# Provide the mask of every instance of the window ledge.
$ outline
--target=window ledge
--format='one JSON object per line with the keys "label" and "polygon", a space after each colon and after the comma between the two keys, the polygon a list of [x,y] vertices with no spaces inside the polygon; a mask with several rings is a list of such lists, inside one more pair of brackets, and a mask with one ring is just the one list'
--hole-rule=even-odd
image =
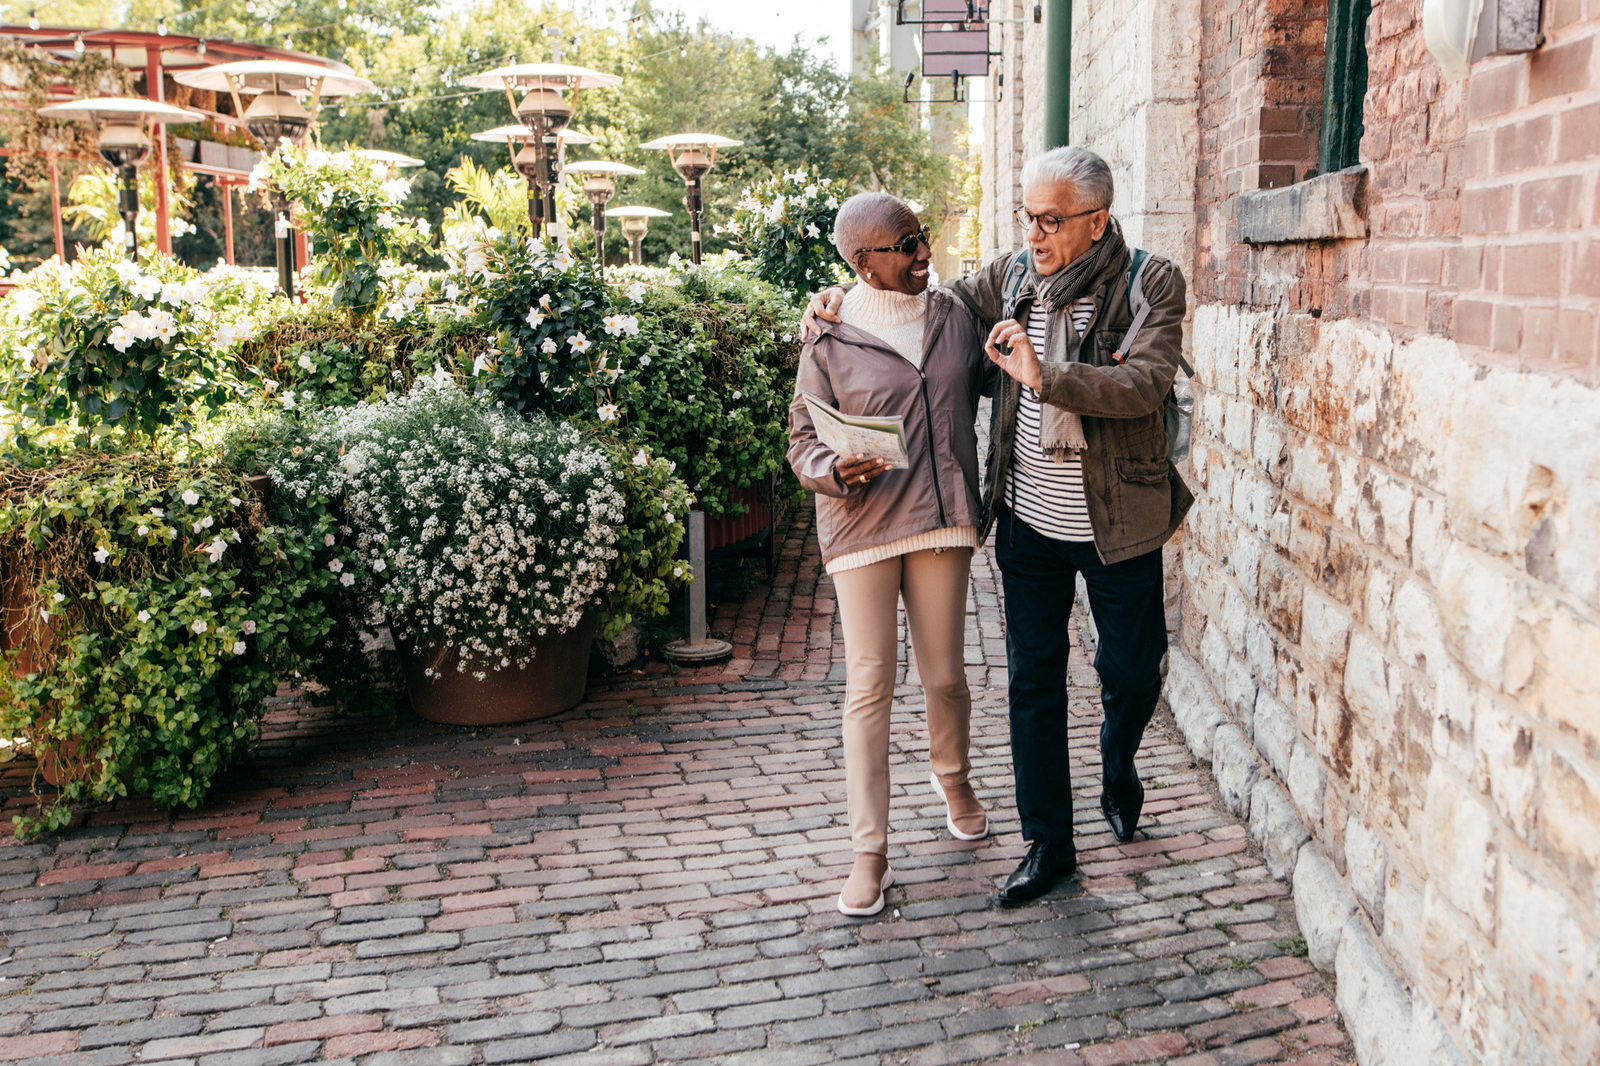
{"label": "window ledge", "polygon": [[1256,245],[1342,239],[1364,239],[1368,236],[1366,192],[1368,170],[1365,166],[1359,165],[1321,175],[1283,188],[1240,192],[1237,207],[1239,240]]}

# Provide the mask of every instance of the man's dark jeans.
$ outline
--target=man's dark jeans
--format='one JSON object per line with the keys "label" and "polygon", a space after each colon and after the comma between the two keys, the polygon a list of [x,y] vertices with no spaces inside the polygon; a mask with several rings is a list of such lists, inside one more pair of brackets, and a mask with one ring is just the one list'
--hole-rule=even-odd
{"label": "man's dark jeans", "polygon": [[1104,719],[1100,733],[1104,788],[1119,804],[1130,802],[1139,788],[1133,760],[1160,694],[1160,664],[1167,647],[1160,549],[1109,566],[1101,563],[1093,544],[1064,542],[1045,537],[1003,508],[997,528],[996,557],[1002,573],[1007,629],[1011,739],[1017,800],[1024,839],[1064,843],[1072,840],[1073,810],[1068,755],[1067,670],[1071,611],[1074,603],[1077,574],[1083,573],[1099,638],[1094,664],[1100,676]]}

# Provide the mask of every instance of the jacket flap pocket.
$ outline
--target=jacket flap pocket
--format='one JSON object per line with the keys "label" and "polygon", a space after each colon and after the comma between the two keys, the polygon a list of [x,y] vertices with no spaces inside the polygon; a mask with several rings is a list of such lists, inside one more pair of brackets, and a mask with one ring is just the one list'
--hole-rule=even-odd
{"label": "jacket flap pocket", "polygon": [[1169,476],[1169,461],[1164,457],[1157,459],[1145,459],[1120,457],[1116,459],[1117,472],[1121,481],[1148,484],[1166,484]]}

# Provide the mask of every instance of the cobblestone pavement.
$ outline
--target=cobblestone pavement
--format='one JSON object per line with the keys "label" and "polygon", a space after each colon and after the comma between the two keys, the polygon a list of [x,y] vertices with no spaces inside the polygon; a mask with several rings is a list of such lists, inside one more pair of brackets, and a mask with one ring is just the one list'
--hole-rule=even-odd
{"label": "cobblestone pavement", "polygon": [[[264,1065],[318,1060],[435,1066],[532,1061],[613,1066],[694,1060],[738,1064],[1017,1062],[1069,1066],[1347,1062],[1350,1050],[1325,983],[1298,955],[1290,903],[1161,713],[1138,760],[1149,789],[1145,839],[1119,847],[1100,820],[1093,671],[1075,661],[1071,763],[1079,794],[1079,877],[1033,907],[1003,911],[990,897],[1023,853],[1011,797],[997,575],[987,553],[976,560],[966,662],[976,690],[974,773],[996,834],[982,843],[951,840],[928,784],[919,694],[909,687],[895,711],[892,858],[898,881],[881,916],[847,920],[832,908],[849,861],[838,725],[843,669],[831,582],[820,574],[808,507],[788,521],[777,580],[717,609],[715,625],[737,644],[732,663],[670,675],[662,665],[594,684],[584,705],[549,722],[480,731],[432,725],[415,718],[344,717],[283,697],[254,754],[199,811],[171,813],[135,801],[92,812],[81,827],[46,843],[0,842],[0,1062]],[[2,768],[6,815],[21,807],[32,767],[20,760]]]}

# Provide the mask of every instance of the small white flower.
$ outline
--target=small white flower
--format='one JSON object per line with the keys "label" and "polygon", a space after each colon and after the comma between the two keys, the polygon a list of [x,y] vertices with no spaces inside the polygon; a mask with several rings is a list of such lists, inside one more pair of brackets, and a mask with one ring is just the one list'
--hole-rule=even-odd
{"label": "small white flower", "polygon": [[632,458],[632,461],[635,466],[643,468],[648,466],[650,459],[648,454],[645,449],[641,447]]}
{"label": "small white flower", "polygon": [[126,352],[127,348],[133,343],[133,339],[127,330],[120,324],[113,327],[106,339],[119,353]]}
{"label": "small white flower", "polygon": [[307,370],[315,370],[316,364],[308,354],[301,354],[297,361],[300,367]]}
{"label": "small white flower", "polygon": [[142,300],[151,301],[157,298],[162,290],[162,283],[154,277],[147,275],[141,275],[129,286],[132,292]]}
{"label": "small white flower", "polygon": [[232,654],[237,657],[246,653],[247,646],[244,640],[235,641],[232,647]]}
{"label": "small white flower", "polygon": [[[207,553],[210,562],[215,565],[220,561],[227,548],[227,542],[220,535],[202,549]],[[209,596],[209,592],[205,590],[203,594]]]}
{"label": "small white flower", "polygon": [[639,357],[638,361],[641,366],[649,366],[651,362],[651,358],[647,353]]}
{"label": "small white flower", "polygon": [[531,307],[524,319],[531,328],[538,328],[546,318],[545,314],[537,307]]}
{"label": "small white flower", "polygon": [[336,542],[335,536],[331,533],[325,533],[323,540],[325,546],[330,547],[334,546]]}
{"label": "small white flower", "polygon": [[558,351],[558,346],[553,338],[546,338],[540,347],[545,354],[553,355]]}
{"label": "small white flower", "polygon": [[664,517],[664,521],[668,524],[673,524],[675,521],[675,516],[669,512]]}
{"label": "small white flower", "polygon": [[148,610],[140,610],[136,616],[137,620],[142,623],[148,623],[151,619],[152,616]]}
{"label": "small white flower", "polygon": [[597,416],[601,422],[608,422],[617,419],[618,406],[615,404],[606,404],[597,407]]}
{"label": "small white flower", "polygon": [[191,629],[197,634],[202,634],[206,632],[209,627],[207,622],[202,619],[197,619],[192,624]]}
{"label": "small white flower", "polygon": [[241,499],[235,496],[230,496],[228,501],[230,506],[237,507],[241,505],[242,501]]}
{"label": "small white flower", "polygon": [[110,550],[103,546],[98,546],[93,555],[95,561],[99,564],[105,564],[110,557],[111,553]]}
{"label": "small white flower", "polygon": [[647,291],[645,285],[641,282],[635,281],[626,289],[626,295],[636,303],[643,301]]}
{"label": "small white flower", "polygon": [[551,304],[551,297],[547,292],[546,294],[542,294],[538,302],[539,306],[548,310]]}
{"label": "small white flower", "polygon": [[279,398],[280,403],[284,409],[293,409],[295,406],[295,392],[292,390],[285,390]]}
{"label": "small white flower", "polygon": [[141,537],[148,536],[150,532],[150,526],[141,524],[136,528],[136,534]]}
{"label": "small white flower", "polygon": [[381,573],[387,569],[387,564],[385,560],[381,558],[379,558],[372,563],[370,568],[376,573]]}
{"label": "small white flower", "polygon": [[806,228],[806,235],[810,238],[815,239],[820,237],[820,231],[814,223],[809,223]]}
{"label": "small white flower", "polygon": [[52,598],[55,603],[61,603],[65,602],[66,598],[65,594],[60,592],[54,593]]}
{"label": "small white flower", "polygon": [[592,342],[587,339],[583,333],[579,332],[568,336],[567,343],[575,353],[582,353],[588,350],[592,346]]}
{"label": "small white flower", "polygon": [[380,229],[392,229],[395,225],[395,218],[392,212],[386,210],[380,211],[376,218],[376,222]]}
{"label": "small white flower", "polygon": [[189,506],[194,506],[199,502],[200,496],[192,489],[188,489],[183,492],[181,498],[184,503]]}
{"label": "small white flower", "polygon": [[255,621],[251,620],[246,620],[240,625],[241,632],[247,635],[251,635],[257,632],[257,625]]}
{"label": "small white flower", "polygon": [[197,594],[202,598],[211,598],[211,592],[208,588],[202,587],[197,590]]}
{"label": "small white flower", "polygon": [[330,561],[329,566],[329,570],[335,573],[337,573],[343,570],[343,562],[337,558]]}
{"label": "small white flower", "polygon": [[342,586],[349,587],[353,585],[355,581],[355,576],[351,573],[345,573],[340,576],[340,583]]}
{"label": "small white flower", "polygon": [[678,578],[683,577],[684,569],[682,566],[675,566],[673,570],[673,577]]}

